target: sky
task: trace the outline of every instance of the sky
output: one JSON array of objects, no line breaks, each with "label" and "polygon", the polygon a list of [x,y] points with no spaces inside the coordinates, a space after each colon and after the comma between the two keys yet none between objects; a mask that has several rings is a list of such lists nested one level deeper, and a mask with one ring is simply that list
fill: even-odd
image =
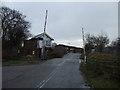
[{"label": "sky", "polygon": [[31,26],[30,31],[33,35],[34,36],[39,34],[43,32],[44,25],[45,19],[45,10],[48,10],[48,17],[47,22],[46,31],[54,40],[57,44],[63,44],[72,46],[83,47],[82,34],[82,26],[84,29],[85,34],[89,33],[92,34],[97,35],[102,33],[106,33],[111,41],[116,39],[118,36],[118,3],[116,2],[5,2],[1,5],[5,6],[9,7],[9,8],[18,10],[18,11],[24,15],[27,15],[26,20],[30,22],[32,27]]}]

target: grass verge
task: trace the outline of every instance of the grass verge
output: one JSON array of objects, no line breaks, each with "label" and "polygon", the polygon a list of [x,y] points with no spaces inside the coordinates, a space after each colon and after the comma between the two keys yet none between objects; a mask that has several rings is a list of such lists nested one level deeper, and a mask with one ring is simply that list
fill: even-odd
[{"label": "grass verge", "polygon": [[80,68],[80,69],[85,77],[86,77],[87,81],[87,83],[88,83],[94,87],[95,88],[120,88],[120,83],[116,80],[110,78],[109,79],[107,75],[101,75],[96,72],[96,73],[92,71],[87,70],[86,65],[87,64],[81,63]]},{"label": "grass verge", "polygon": [[34,58],[30,59],[22,59],[12,60],[8,60],[2,61],[2,65],[5,66],[17,65],[21,65],[32,64],[38,64],[42,62],[44,62],[44,60],[41,60],[37,58]]},{"label": "grass verge", "polygon": [[[103,71],[99,69],[99,62],[97,62],[97,60],[101,61],[100,60],[104,61],[108,59],[108,60],[110,59],[114,61],[118,61],[117,60],[114,55],[97,53],[95,55],[95,53],[90,56],[89,57],[87,61],[88,61],[87,64],[83,63],[80,64],[80,69],[84,76],[86,77],[87,83],[91,84],[94,88],[119,88],[120,90],[120,84],[119,80],[116,79],[110,76],[111,75],[107,72],[103,72]],[[106,63],[103,64],[107,65]],[[111,71],[112,73],[112,70]]]}]

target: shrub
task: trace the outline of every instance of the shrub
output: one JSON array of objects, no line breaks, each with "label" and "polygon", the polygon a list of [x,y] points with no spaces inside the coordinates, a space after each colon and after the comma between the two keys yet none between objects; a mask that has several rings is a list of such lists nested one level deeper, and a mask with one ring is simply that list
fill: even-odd
[{"label": "shrub", "polygon": [[61,46],[56,46],[58,47],[55,47],[52,53],[53,57],[58,58],[59,58],[63,57],[66,53],[66,49],[65,48]]},{"label": "shrub", "polygon": [[84,59],[84,55],[82,53],[80,56],[80,59]]},{"label": "shrub", "polygon": [[29,60],[34,58],[35,57],[31,55],[27,55],[26,54],[25,59]]}]

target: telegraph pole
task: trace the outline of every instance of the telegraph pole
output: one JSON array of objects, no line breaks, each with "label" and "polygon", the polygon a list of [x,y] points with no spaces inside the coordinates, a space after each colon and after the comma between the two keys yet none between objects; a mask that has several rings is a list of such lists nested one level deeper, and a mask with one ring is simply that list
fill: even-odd
[{"label": "telegraph pole", "polygon": [[47,17],[47,12],[49,11],[46,10],[45,22],[44,26],[43,39],[42,52],[42,59],[45,60],[45,33],[46,29]]},{"label": "telegraph pole", "polygon": [[86,64],[86,55],[85,50],[85,46],[84,33],[84,28],[82,28],[83,41],[83,48],[84,60]]}]

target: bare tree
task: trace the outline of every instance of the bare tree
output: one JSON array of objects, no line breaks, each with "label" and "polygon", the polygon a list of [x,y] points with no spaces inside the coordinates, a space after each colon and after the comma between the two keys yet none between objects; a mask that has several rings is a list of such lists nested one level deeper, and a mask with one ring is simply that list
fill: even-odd
[{"label": "bare tree", "polygon": [[90,54],[93,47],[94,49],[95,41],[95,36],[94,35],[86,34],[85,38],[86,36],[86,40],[85,49],[87,55],[89,55],[89,52]]},{"label": "bare tree", "polygon": [[99,52],[103,52],[103,51],[107,44],[109,44],[109,40],[107,34],[100,34],[102,35],[98,35],[95,40],[95,43],[97,44],[95,44],[97,48],[98,53]]},{"label": "bare tree", "polygon": [[115,39],[117,40],[112,41],[110,46],[114,49],[115,53],[116,53],[120,54],[120,38]]},{"label": "bare tree", "polygon": [[11,8],[5,7],[1,7],[0,10],[0,14],[2,21],[2,32],[1,30],[2,34],[2,40],[4,45],[2,46],[5,46],[6,45],[5,41],[6,43],[7,41],[7,47],[9,43],[9,46],[13,47],[14,46],[19,46],[23,40],[24,40],[30,36],[31,35],[29,31],[30,26],[31,26],[29,22],[25,20],[26,16],[20,13],[18,12],[20,11],[9,9]]},{"label": "bare tree", "polygon": [[109,40],[107,34],[101,34],[97,36],[92,35],[88,34],[86,36],[86,46],[85,44],[86,48],[86,52],[89,54],[90,53],[92,48],[95,48],[97,52],[103,52],[103,50],[108,43],[109,45]]},{"label": "bare tree", "polygon": [[1,7],[0,10],[0,15],[2,22],[1,21],[2,27],[2,28],[0,32],[2,39],[2,45],[3,53],[2,51],[3,58],[16,56],[17,55],[17,51],[21,46],[22,42],[30,36],[31,36],[29,29],[30,29],[31,25],[28,21],[25,20],[26,16],[21,13],[18,11],[13,9],[13,10],[7,7]]}]

